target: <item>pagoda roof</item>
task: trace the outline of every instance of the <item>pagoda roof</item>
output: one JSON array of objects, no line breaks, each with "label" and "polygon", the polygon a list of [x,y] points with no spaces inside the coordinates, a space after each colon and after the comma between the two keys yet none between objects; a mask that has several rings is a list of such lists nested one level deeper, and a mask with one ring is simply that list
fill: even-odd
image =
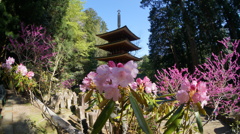
[{"label": "pagoda roof", "polygon": [[124,40],[123,40],[115,42],[104,44],[100,45],[96,45],[96,47],[97,47],[104,50],[108,51],[112,52],[110,51],[119,50],[132,51],[141,49],[141,48],[137,46],[132,43],[127,39],[126,39]]},{"label": "pagoda roof", "polygon": [[110,55],[112,56],[102,57],[98,57],[95,59],[102,61],[107,61],[105,62],[111,61],[125,63],[131,60],[136,61],[142,60],[140,59],[142,58],[138,58],[128,53],[122,53],[124,54]]},{"label": "pagoda roof", "polygon": [[96,35],[101,38],[110,42],[119,40],[120,39],[126,39],[126,38],[131,41],[137,40],[141,38],[138,37],[133,33],[129,30],[127,26],[124,26],[122,27],[112,31],[101,34]]}]

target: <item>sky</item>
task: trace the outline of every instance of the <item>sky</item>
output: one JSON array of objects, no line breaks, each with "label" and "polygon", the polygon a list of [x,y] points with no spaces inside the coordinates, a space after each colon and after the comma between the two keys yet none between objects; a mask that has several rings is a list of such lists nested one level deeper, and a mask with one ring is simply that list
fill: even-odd
[{"label": "sky", "polygon": [[106,22],[108,30],[108,32],[114,30],[118,29],[117,22],[117,16],[118,12],[116,11],[120,10],[121,16],[121,27],[126,26],[137,36],[140,38],[139,40],[132,42],[136,45],[141,48],[141,49],[131,53],[137,57],[141,57],[149,54],[148,43],[148,39],[150,34],[149,30],[150,28],[150,24],[148,20],[149,13],[149,9],[146,8],[144,9],[140,7],[140,1],[142,0],[85,0],[84,8],[86,9],[88,8],[92,8],[97,12],[98,16],[102,18],[102,20]]}]

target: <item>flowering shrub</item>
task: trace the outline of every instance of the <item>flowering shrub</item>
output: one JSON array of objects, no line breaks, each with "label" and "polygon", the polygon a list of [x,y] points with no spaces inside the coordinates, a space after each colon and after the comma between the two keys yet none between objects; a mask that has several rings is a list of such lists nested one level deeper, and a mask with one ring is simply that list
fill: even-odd
[{"label": "flowering shrub", "polygon": [[[102,65],[97,68],[96,72],[90,72],[83,80],[80,86],[80,90],[86,94],[85,101],[89,103],[89,110],[95,106],[98,106],[102,111],[94,125],[92,133],[98,133],[102,128],[109,117],[111,121],[117,128],[116,133],[121,133],[120,128],[125,122],[128,132],[133,132],[137,133],[141,131],[134,129],[140,125],[140,126],[145,133],[152,133],[152,130],[157,131],[162,131],[157,126],[165,119],[169,119],[165,126],[166,126],[165,133],[170,133],[176,130],[180,132],[183,131],[191,130],[192,122],[189,121],[190,117],[190,106],[196,105],[198,108],[193,108],[196,114],[197,122],[200,132],[202,132],[202,127],[198,112],[205,113],[201,106],[205,105],[207,100],[208,100],[206,84],[201,82],[192,81],[191,85],[187,78],[184,83],[180,83],[181,89],[177,94],[178,102],[174,99],[169,101],[162,99],[167,96],[173,96],[172,94],[163,96],[157,96],[158,90],[156,84],[151,82],[148,77],[140,78],[136,78],[138,71],[137,64],[132,61],[130,61],[125,64],[120,63],[116,64],[111,61],[108,64]],[[110,117],[111,113],[115,113],[119,120]],[[181,91],[182,93],[183,91],[186,97],[183,100]],[[184,122],[180,122],[184,116],[185,118]],[[116,104],[118,104],[119,108],[115,108]],[[181,106],[173,104],[178,104],[179,101]],[[132,121],[137,121],[137,124]],[[183,129],[179,128],[181,125]],[[153,124],[150,126],[147,124]],[[135,115],[135,118],[132,116]]]},{"label": "flowering shrub", "polygon": [[226,49],[225,51],[221,51],[219,55],[213,54],[212,53],[212,58],[208,58],[206,62],[202,65],[200,65],[197,69],[196,67],[195,75],[196,75],[203,80],[206,81],[209,89],[209,93],[210,97],[209,106],[213,107],[214,109],[215,114],[230,114],[239,113],[240,109],[239,105],[237,105],[240,101],[240,76],[239,72],[240,66],[238,63],[240,59],[240,55],[237,49],[239,46],[240,40],[236,40],[233,42],[230,41],[230,38],[226,38],[219,42],[224,45]]},{"label": "flowering shrub", "polygon": [[56,54],[52,51],[55,44],[52,42],[53,40],[50,36],[46,34],[46,30],[44,27],[31,25],[26,26],[26,28],[22,23],[21,28],[20,35],[18,39],[14,39],[10,38],[10,42],[12,42],[8,45],[7,49],[16,54],[20,63],[31,63],[36,67],[43,67],[47,65],[49,65],[50,59],[52,57]]},{"label": "flowering shrub", "polygon": [[3,76],[2,78],[6,85],[11,89],[18,88],[18,91],[31,90],[31,88],[35,87],[36,86],[36,82],[31,78],[34,76],[34,72],[32,71],[28,71],[26,67],[22,64],[14,66],[13,65],[15,61],[15,59],[11,57],[10,57],[5,61],[7,62],[2,64],[2,70],[3,68],[1,75]]},{"label": "flowering shrub", "polygon": [[[218,55],[212,53],[212,57],[207,59],[206,63],[203,64],[196,67],[194,73],[190,74],[186,68],[180,70],[173,66],[172,68],[164,69],[155,76],[158,80],[157,85],[160,90],[159,92],[162,94],[167,94],[178,93],[166,97],[177,98],[181,104],[189,102],[201,102],[202,106],[206,105],[206,101],[208,106],[214,108],[213,113],[216,114],[231,114],[238,113],[240,110],[238,103],[240,102],[240,76],[239,72],[240,66],[238,63],[240,54],[237,50],[240,40],[237,40],[233,42],[230,42],[230,38],[226,38],[219,42],[224,45],[226,49]],[[191,90],[193,86],[196,89]],[[189,80],[192,81],[190,84]]]}]

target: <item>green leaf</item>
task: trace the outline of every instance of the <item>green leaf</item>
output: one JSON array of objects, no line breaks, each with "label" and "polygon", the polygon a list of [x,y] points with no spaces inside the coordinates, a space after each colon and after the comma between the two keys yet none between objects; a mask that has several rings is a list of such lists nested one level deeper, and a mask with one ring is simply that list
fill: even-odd
[{"label": "green leaf", "polygon": [[107,99],[102,100],[104,101],[100,101],[102,102],[98,105],[101,110],[107,103],[108,102],[110,101]]},{"label": "green leaf", "polygon": [[181,117],[181,115],[183,111],[184,104],[182,104],[174,113],[166,123],[165,126],[169,125],[170,124],[176,120],[180,115]]},{"label": "green leaf", "polygon": [[90,98],[93,92],[93,90],[90,90],[86,95],[84,99],[85,104],[87,101],[89,101]]},{"label": "green leaf", "polygon": [[155,123],[159,123],[163,120],[169,117],[176,109],[177,108],[174,109],[170,112],[167,114],[162,118]]},{"label": "green leaf", "polygon": [[199,112],[195,112],[196,121],[198,126],[198,129],[201,134],[203,133],[203,128],[202,123],[200,117]]},{"label": "green leaf", "polygon": [[156,97],[159,98],[164,98],[170,96],[174,96],[176,94],[174,93],[172,94],[167,94]]},{"label": "green leaf", "polygon": [[144,105],[147,106],[147,105],[146,101],[143,100],[144,98],[133,90],[131,90],[132,95],[134,96],[139,103]]},{"label": "green leaf", "polygon": [[104,108],[98,117],[96,121],[93,126],[93,129],[91,133],[94,134],[98,134],[101,130],[110,116],[114,109],[115,103],[115,102],[116,101],[110,100],[106,106]]},{"label": "green leaf", "polygon": [[196,102],[196,104],[198,108],[199,113],[202,115],[207,115],[206,111],[203,109],[199,101],[197,104]]},{"label": "green leaf", "polygon": [[143,131],[147,134],[152,134],[151,130],[150,129],[143,116],[141,109],[140,109],[138,104],[135,98],[131,93],[129,97],[131,105],[133,109],[135,115],[139,124]]},{"label": "green leaf", "polygon": [[179,125],[181,121],[184,114],[184,112],[182,112],[181,111],[180,116],[176,117],[178,118],[174,120],[167,128],[164,132],[164,134],[172,134],[176,129]]}]

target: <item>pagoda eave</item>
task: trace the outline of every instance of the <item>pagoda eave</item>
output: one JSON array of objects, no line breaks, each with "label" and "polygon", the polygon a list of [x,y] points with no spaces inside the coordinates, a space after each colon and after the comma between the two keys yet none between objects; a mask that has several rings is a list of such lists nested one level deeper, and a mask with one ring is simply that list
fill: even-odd
[{"label": "pagoda eave", "polygon": [[103,57],[97,57],[96,59],[98,60],[107,62],[112,60],[116,62],[126,63],[127,62],[131,60],[136,61],[140,61],[141,59],[142,58],[138,58],[128,53],[123,53],[125,54],[111,55],[113,56]]},{"label": "pagoda eave", "polygon": [[128,39],[112,43],[109,43],[101,45],[97,45],[95,46],[106,51],[110,51],[117,50],[119,47],[123,49],[123,50],[127,50],[132,51],[141,49],[141,48],[135,45],[128,40],[126,40]]},{"label": "pagoda eave", "polygon": [[141,38],[138,37],[133,33],[129,30],[127,26],[123,26],[125,27],[119,28],[117,29],[109,32],[97,35],[99,37],[110,42],[113,41],[119,40],[120,39],[124,39],[128,38],[131,41],[137,40]]}]

